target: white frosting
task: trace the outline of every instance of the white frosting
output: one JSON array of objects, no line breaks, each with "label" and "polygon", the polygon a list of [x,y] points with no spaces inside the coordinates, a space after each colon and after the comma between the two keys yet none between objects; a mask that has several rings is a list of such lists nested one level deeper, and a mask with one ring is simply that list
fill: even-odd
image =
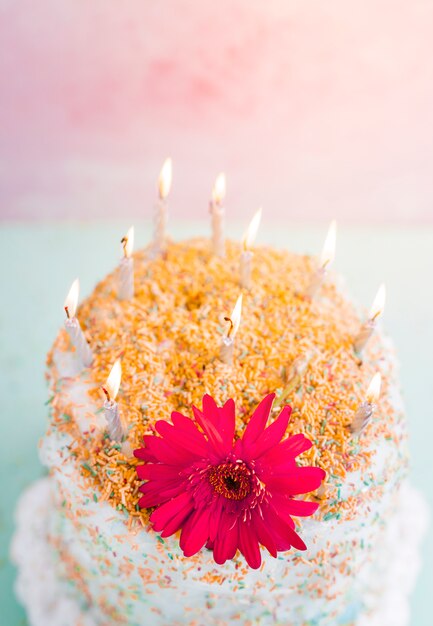
[{"label": "white frosting", "polygon": [[[48,542],[47,527],[52,528],[53,502],[53,492],[56,488],[56,482],[50,477],[37,482],[23,494],[16,513],[17,529],[12,542],[11,556],[18,568],[16,587],[17,596],[27,609],[29,622],[33,626],[97,626],[113,623],[101,616],[97,606],[85,606],[74,588],[59,576],[58,556]],[[360,614],[354,621],[349,617],[346,623],[355,626],[407,626],[409,622],[409,608],[408,597],[412,589],[420,565],[419,544],[426,527],[428,517],[426,504],[421,496],[406,483],[401,490],[395,514],[382,537],[380,557],[375,559],[373,568],[369,568],[368,577],[369,594],[364,594],[363,600],[366,605],[371,604],[371,611]],[[165,594],[161,593],[159,598],[151,596],[161,607],[165,618],[150,612],[148,604],[141,604],[137,624],[174,624],[170,619],[170,605],[164,604]],[[249,605],[240,597],[239,609]],[[321,620],[320,624],[332,623]],[[236,623],[246,623],[242,619]]]}]

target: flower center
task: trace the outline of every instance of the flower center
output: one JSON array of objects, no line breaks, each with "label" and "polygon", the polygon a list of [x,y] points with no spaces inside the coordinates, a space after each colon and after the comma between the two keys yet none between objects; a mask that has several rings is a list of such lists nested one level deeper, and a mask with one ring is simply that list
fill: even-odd
[{"label": "flower center", "polygon": [[223,496],[228,499],[235,500],[243,500],[251,491],[251,470],[242,462],[232,463],[234,462],[228,462],[212,467],[209,471],[208,477],[209,481],[216,493]]}]

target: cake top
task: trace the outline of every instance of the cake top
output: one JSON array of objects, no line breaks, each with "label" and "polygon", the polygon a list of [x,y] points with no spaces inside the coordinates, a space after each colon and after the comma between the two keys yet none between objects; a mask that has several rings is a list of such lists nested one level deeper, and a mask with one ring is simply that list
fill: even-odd
[{"label": "cake top", "polygon": [[[172,410],[190,415],[192,405],[200,407],[204,394],[210,394],[220,406],[231,397],[236,403],[236,432],[240,437],[253,410],[266,394],[276,393],[276,409],[283,401],[293,408],[287,434],[303,433],[315,444],[299,458],[300,465],[317,465],[328,473],[327,491],[319,513],[325,518],[354,515],[356,497],[340,500],[339,492],[347,472],[359,470],[368,481],[369,462],[378,440],[394,438],[393,425],[400,417],[390,397],[389,359],[379,335],[373,336],[360,360],[353,348],[353,340],[362,322],[354,307],[337,288],[334,279],[327,277],[317,298],[311,300],[304,296],[316,266],[312,258],[264,247],[255,247],[251,290],[241,290],[238,280],[241,245],[227,241],[225,258],[213,256],[208,239],[167,243],[165,253],[153,259],[147,249],[134,254],[135,294],[132,300],[118,300],[116,271],[107,276],[78,310],[78,317],[93,350],[94,362],[81,376],[87,382],[96,412],[102,408],[104,398],[101,390],[116,359],[122,358],[122,378],[118,401],[131,450],[141,447],[143,435],[153,433],[157,420],[169,420]],[[127,512],[130,525],[135,519],[146,525],[149,514],[138,507],[140,482],[136,472],[137,460],[99,428],[89,413],[89,428],[84,433],[73,420],[74,405],[67,406],[57,392],[52,401],[54,424],[71,435],[74,441],[73,450],[85,476],[100,488],[100,498]],[[359,439],[349,428],[357,408],[365,399],[367,386],[379,368],[383,374],[383,387],[378,411]],[[224,318],[230,314],[241,291],[243,295],[242,317],[234,343],[233,366],[227,365],[219,359],[220,345],[230,326]],[[56,392],[61,391],[62,382],[56,371],[53,354],[71,350],[67,333],[62,331],[56,340],[49,362]],[[290,384],[293,363],[299,358],[305,366],[302,375]]]}]

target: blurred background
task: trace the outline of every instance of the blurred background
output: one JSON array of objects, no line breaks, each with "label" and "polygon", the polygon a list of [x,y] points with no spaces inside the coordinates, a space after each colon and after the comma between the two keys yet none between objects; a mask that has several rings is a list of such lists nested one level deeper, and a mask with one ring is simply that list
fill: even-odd
[{"label": "blurred background", "polygon": [[[119,260],[120,238],[134,222],[137,247],[149,242],[159,171],[166,156],[173,157],[173,186],[170,195],[170,234],[180,237],[209,233],[208,201],[215,177],[222,169],[227,175],[226,211],[229,237],[239,237],[258,206],[263,205],[263,219],[258,240],[302,252],[319,253],[331,217],[340,223],[335,268],[344,275],[350,292],[366,311],[382,279],[389,292],[384,324],[397,346],[411,434],[412,481],[433,505],[431,442],[433,438],[433,112],[433,0],[331,0],[159,0],[37,0],[0,0],[0,287],[0,397],[2,401],[0,448],[0,625],[23,626],[26,619],[12,592],[15,572],[8,558],[14,507],[21,491],[43,472],[37,457],[37,442],[46,425],[44,358],[63,320],[62,302],[73,278],[80,275],[83,298]],[[430,532],[423,549],[424,566],[412,600],[412,626],[431,626],[433,537]]]},{"label": "blurred background", "polygon": [[85,0],[0,0],[0,214],[7,219],[103,218],[121,216],[127,208],[131,217],[145,217],[151,210],[150,202],[161,163],[166,156],[173,156],[175,177],[172,196],[177,217],[200,217],[206,211],[210,188],[218,171],[226,170],[231,203],[237,217],[248,216],[261,203],[270,218],[312,221],[327,219],[329,213],[346,222],[420,224],[433,221],[433,2],[429,0],[367,0],[361,3],[350,0],[230,0],[208,1]]}]

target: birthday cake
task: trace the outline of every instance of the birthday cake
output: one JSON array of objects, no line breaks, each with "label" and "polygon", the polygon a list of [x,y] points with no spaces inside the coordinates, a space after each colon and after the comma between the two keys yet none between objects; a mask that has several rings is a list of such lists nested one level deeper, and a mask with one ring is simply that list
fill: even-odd
[{"label": "birthday cake", "polygon": [[[397,366],[392,346],[376,326],[379,309],[364,321],[323,263],[318,269],[313,258],[259,246],[249,251],[234,242],[225,242],[223,255],[215,254],[210,241],[199,238],[125,254],[126,263],[102,281],[78,309],[69,301],[67,327],[60,332],[48,357],[49,424],[40,446],[40,458],[50,473],[25,494],[19,508],[12,555],[19,568],[17,591],[34,626],[93,626],[276,625],[309,626],[360,625],[402,626],[408,623],[408,597],[419,564],[418,543],[423,525],[423,502],[407,483],[408,462],[406,420],[399,390]],[[239,285],[239,258],[248,251],[244,264]]]}]

